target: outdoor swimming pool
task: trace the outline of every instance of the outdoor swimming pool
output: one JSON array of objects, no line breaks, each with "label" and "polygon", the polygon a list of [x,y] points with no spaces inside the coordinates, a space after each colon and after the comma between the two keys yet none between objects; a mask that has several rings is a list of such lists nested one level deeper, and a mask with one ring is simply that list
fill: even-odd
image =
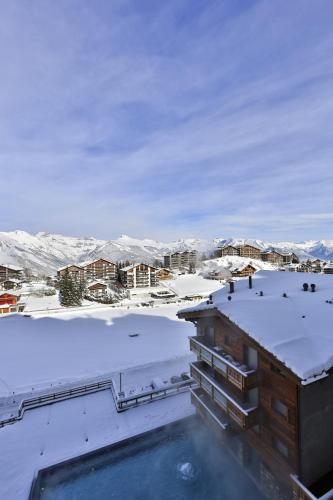
[{"label": "outdoor swimming pool", "polygon": [[167,426],[161,430],[154,431],[123,446],[115,448],[87,457],[79,459],[72,463],[58,466],[42,473],[36,498],[47,500],[163,500],[259,500],[264,498],[245,472],[224,447],[219,444],[212,433],[196,419]]}]

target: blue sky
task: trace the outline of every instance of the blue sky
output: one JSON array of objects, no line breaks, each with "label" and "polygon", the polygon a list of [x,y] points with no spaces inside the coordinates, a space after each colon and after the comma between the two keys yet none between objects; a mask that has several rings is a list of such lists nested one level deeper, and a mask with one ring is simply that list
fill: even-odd
[{"label": "blue sky", "polygon": [[12,0],[1,3],[0,30],[0,170],[0,230],[24,229],[32,232],[45,231],[110,239],[122,234],[166,240],[182,237],[244,236],[275,240],[333,238],[333,33],[332,29],[333,3],[329,0],[258,1],[252,0],[93,0],[33,0],[29,3]]}]

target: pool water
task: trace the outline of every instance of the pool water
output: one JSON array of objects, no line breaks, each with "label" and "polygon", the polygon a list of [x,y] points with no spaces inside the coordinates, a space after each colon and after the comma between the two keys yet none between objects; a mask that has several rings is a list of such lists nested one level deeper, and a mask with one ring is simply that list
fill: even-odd
[{"label": "pool water", "polygon": [[183,422],[167,426],[161,430],[152,432],[121,447],[78,460],[73,463],[58,466],[42,473],[38,498],[45,500],[179,500],[260,500],[264,497],[241,467],[210,431],[197,418],[187,422]]}]

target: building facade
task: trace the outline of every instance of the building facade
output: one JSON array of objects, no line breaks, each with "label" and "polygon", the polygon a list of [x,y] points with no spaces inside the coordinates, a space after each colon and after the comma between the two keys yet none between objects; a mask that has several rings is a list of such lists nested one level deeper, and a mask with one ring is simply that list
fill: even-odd
[{"label": "building facade", "polygon": [[125,288],[133,288],[152,287],[157,286],[159,282],[157,272],[158,271],[155,267],[145,264],[141,263],[128,266],[120,270],[120,276],[121,282]]},{"label": "building facade", "polygon": [[85,273],[84,269],[80,266],[73,264],[66,266],[59,269],[58,268],[57,275],[58,279],[59,279],[64,276],[68,273],[71,278],[74,278],[82,282],[85,278]]},{"label": "building facade", "polygon": [[15,266],[4,265],[0,265],[0,281],[4,281],[10,279],[18,279],[22,278],[23,273],[23,269],[20,268]]},{"label": "building facade", "polygon": [[164,257],[164,265],[166,268],[173,269],[189,268],[191,266],[196,266],[198,257],[198,254],[196,250],[191,250],[193,251],[176,252],[172,254],[166,255]]},{"label": "building facade", "polygon": [[117,265],[114,263],[106,259],[99,259],[85,263],[81,263],[80,266],[84,269],[85,279],[90,280],[106,280],[111,282],[115,282],[117,277]]},{"label": "building facade", "polygon": [[227,245],[221,248],[221,257],[228,256],[239,256],[239,247],[236,247],[231,245]]},{"label": "building facade", "polygon": [[[305,379],[298,368],[294,370],[287,366],[285,360],[293,359],[294,365],[303,369],[304,350],[307,346],[307,339],[300,339],[296,347],[290,346],[283,330],[276,334],[275,342],[279,341],[279,336],[287,342],[281,358],[256,340],[254,333],[259,332],[258,338],[263,341],[265,334],[269,338],[272,330],[278,332],[281,324],[288,330],[288,320],[292,322],[300,315],[296,306],[294,315],[295,319],[291,318],[287,294],[281,298],[281,286],[286,286],[282,279],[278,279],[276,288],[270,287],[269,294],[272,301],[273,288],[276,293],[277,311],[271,313],[265,302],[265,282],[253,280],[255,291],[250,279],[248,286],[240,282],[235,284],[243,287],[238,299],[236,290],[229,301],[226,296],[234,290],[224,290],[216,301],[213,295],[207,303],[178,312],[178,316],[192,322],[196,329],[196,335],[190,338],[190,348],[197,358],[190,366],[192,376],[197,383],[197,387],[191,390],[191,397],[199,415],[210,425],[217,426],[222,434],[242,431],[247,442],[252,445],[270,470],[288,486],[294,489],[294,498],[315,500],[317,492],[333,487],[333,430],[331,424],[333,417],[333,372],[331,367],[324,372],[316,366],[317,361],[308,353],[305,363],[310,376]],[[307,277],[294,274],[270,273],[285,276],[288,283],[295,283],[299,294],[307,293],[306,297],[313,314],[323,298],[302,290],[301,283]],[[241,308],[240,298],[246,300],[245,315]],[[237,321],[252,326],[247,330],[237,325]],[[281,313],[287,307],[289,315],[286,320]],[[267,271],[258,276],[268,278]],[[324,281],[318,285],[324,290]],[[301,359],[296,359],[298,353]]]},{"label": "building facade", "polygon": [[25,303],[21,302],[20,301],[20,296],[15,294],[9,293],[1,293],[0,296],[0,315],[14,313],[23,312],[25,307]]}]

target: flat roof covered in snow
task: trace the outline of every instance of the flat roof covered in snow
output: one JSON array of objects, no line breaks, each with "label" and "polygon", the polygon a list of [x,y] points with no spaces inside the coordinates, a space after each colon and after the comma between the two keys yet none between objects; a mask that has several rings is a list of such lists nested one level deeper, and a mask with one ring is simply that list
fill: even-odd
[{"label": "flat roof covered in snow", "polygon": [[[231,301],[228,300],[229,290],[228,286],[217,291],[212,294],[212,304],[202,303],[194,307],[183,309],[181,313],[197,312],[202,310],[213,309],[220,311],[258,343],[282,362],[303,381],[322,374],[333,367],[333,275],[301,273],[291,273],[271,271],[261,271],[252,276],[253,288],[249,288],[248,279],[240,280],[235,283],[235,291],[232,295]],[[305,292],[303,288],[303,283],[309,283],[309,291]],[[310,286],[313,282],[316,286],[316,291],[312,294]],[[258,293],[263,291],[263,297]],[[282,297],[285,292],[288,297]]]}]

